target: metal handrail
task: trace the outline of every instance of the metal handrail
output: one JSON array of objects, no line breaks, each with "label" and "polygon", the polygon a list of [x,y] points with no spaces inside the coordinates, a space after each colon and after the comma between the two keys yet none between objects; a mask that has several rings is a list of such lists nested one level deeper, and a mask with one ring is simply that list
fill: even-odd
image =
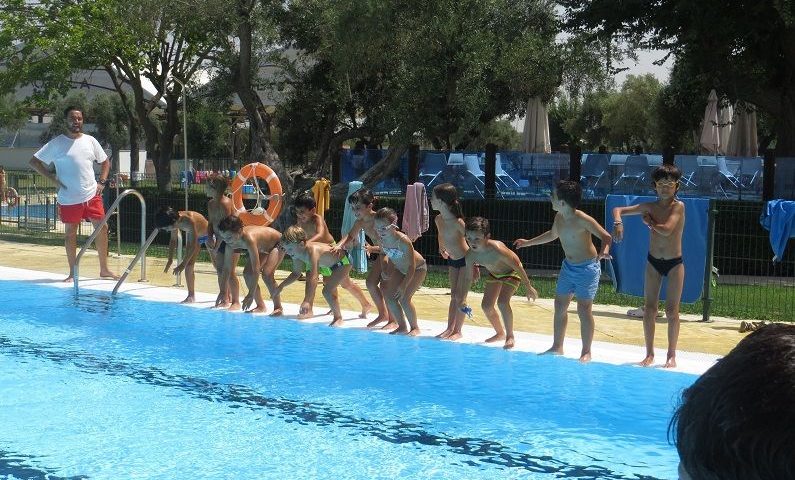
[{"label": "metal handrail", "polygon": [[148,248],[159,232],[159,228],[155,228],[145,242],[139,249],[136,255],[129,265],[122,274],[116,284],[112,292],[113,296],[117,293],[120,287],[134,267],[137,262],[144,256],[144,262],[141,267],[145,270],[145,253]]},{"label": "metal handrail", "polygon": [[[145,232],[146,230],[146,204],[143,195],[139,192],[133,189],[126,189],[119,195],[108,210],[101,222],[95,227],[94,231],[85,243],[76,257],[72,273],[74,280],[74,287],[75,295],[79,295],[79,263],[81,258],[91,243],[94,242],[100,231],[107,223],[110,217],[118,207],[121,200],[128,195],[135,195],[139,200],[141,204],[141,247],[143,248],[146,242]],[[141,281],[144,281],[146,277],[146,271],[145,252],[141,270]]]}]

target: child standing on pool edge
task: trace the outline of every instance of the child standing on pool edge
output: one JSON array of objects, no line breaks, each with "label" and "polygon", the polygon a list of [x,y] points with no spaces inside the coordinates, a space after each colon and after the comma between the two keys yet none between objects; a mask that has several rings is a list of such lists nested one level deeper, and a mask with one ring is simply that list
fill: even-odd
[{"label": "child standing on pool edge", "polygon": [[[466,254],[469,249],[466,242],[464,217],[458,198],[457,188],[451,182],[434,186],[431,198],[431,207],[440,213],[434,218],[438,234],[438,243],[440,256],[448,261],[448,278],[451,291],[447,328],[436,337],[444,339],[450,338],[453,334],[458,316],[463,324],[464,314],[459,306],[462,302],[465,280],[462,269],[466,267]],[[452,340],[459,338],[461,333],[458,333]]]},{"label": "child standing on pool edge", "polygon": [[381,252],[387,261],[381,273],[381,287],[386,304],[392,317],[396,320],[398,327],[389,333],[396,334],[407,334],[411,336],[417,336],[420,332],[417,320],[416,309],[412,301],[413,296],[422,284],[427,274],[427,265],[425,259],[414,249],[413,244],[409,237],[398,230],[397,222],[398,218],[396,213],[392,208],[385,207],[378,210],[375,216],[375,228],[379,237]]},{"label": "child standing on pool edge", "polygon": [[[504,349],[514,348],[515,341],[513,331],[513,314],[510,301],[520,284],[525,284],[527,300],[534,301],[538,296],[529,279],[517,254],[509,249],[503,242],[491,239],[490,226],[487,219],[480,217],[471,217],[465,221],[465,237],[470,248],[466,254],[465,287],[459,308],[463,311],[469,310],[464,303],[473,279],[473,269],[476,263],[486,269],[488,275],[485,279],[486,286],[481,305],[484,312],[495,330],[496,334],[484,341],[488,343],[504,340]],[[454,333],[458,339],[462,331],[463,318],[456,323]],[[502,324],[499,318],[502,314]]]},{"label": "child standing on pool edge", "polygon": [[[592,310],[593,300],[597,291],[601,274],[600,260],[608,258],[612,237],[597,221],[577,208],[582,198],[582,188],[578,182],[570,181],[560,181],[552,193],[551,200],[552,207],[556,214],[550,230],[532,239],[517,239],[514,243],[515,248],[520,248],[543,244],[559,239],[565,255],[557,282],[555,302],[553,346],[545,353],[563,354],[563,346],[568,318],[567,310],[573,296],[577,297],[577,309],[581,324],[582,347],[580,361],[587,362],[591,360],[591,348],[594,332],[594,322]],[[592,236],[598,236],[601,240],[601,252],[598,253],[592,241]]]},{"label": "child standing on pool edge", "polygon": [[644,315],[643,320],[646,356],[640,363],[641,366],[650,366],[654,360],[654,347],[655,323],[662,280],[664,276],[668,276],[665,310],[668,323],[668,348],[665,368],[676,367],[675,355],[679,332],[679,307],[684,281],[684,266],[682,262],[682,237],[685,220],[684,204],[676,198],[682,171],[672,165],[665,164],[656,168],[652,174],[652,183],[658,195],[657,201],[643,203],[631,206],[614,208],[612,213],[614,221],[614,236],[617,243],[623,239],[622,215],[642,215],[643,221],[651,231],[649,249],[645,270],[644,293]]},{"label": "child standing on pool edge", "polygon": [[359,231],[362,230],[374,245],[365,244],[364,248],[367,254],[378,253],[375,259],[370,266],[366,280],[366,286],[377,309],[378,313],[377,317],[366,325],[370,328],[375,327],[381,323],[386,322],[382,329],[388,329],[397,326],[388,309],[380,286],[381,280],[381,273],[386,260],[380,250],[380,238],[375,227],[375,218],[376,212],[374,208],[375,197],[369,189],[360,189],[348,196],[347,200],[353,210],[356,220],[349,232],[340,239],[337,245],[332,248],[332,253],[341,254],[343,250],[347,251],[348,244],[357,241]]}]

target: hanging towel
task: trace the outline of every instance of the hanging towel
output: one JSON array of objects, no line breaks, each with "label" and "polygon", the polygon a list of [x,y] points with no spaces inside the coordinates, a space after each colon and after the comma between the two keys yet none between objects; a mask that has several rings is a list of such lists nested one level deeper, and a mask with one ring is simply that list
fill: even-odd
[{"label": "hanging towel", "polygon": [[770,232],[769,237],[770,243],[774,254],[773,261],[778,262],[782,261],[788,240],[795,237],[795,201],[790,201],[778,199],[768,201],[760,217],[760,225]]},{"label": "hanging towel", "polygon": [[[367,256],[364,248],[365,240],[365,235],[364,230],[360,230],[356,235],[358,243],[357,245],[349,244],[348,256],[353,267],[353,269],[361,273],[367,272]],[[356,219],[351,206],[347,200],[348,196],[362,188],[363,184],[359,181],[351,181],[349,184],[348,194],[345,198],[345,203],[344,212],[341,230],[341,235],[343,236],[349,233]]]},{"label": "hanging towel", "polygon": [[312,190],[317,207],[316,208],[316,212],[322,216],[324,216],[325,211],[330,208],[330,181],[325,178],[320,178],[315,183],[311,190]]},{"label": "hanging towel", "polygon": [[425,186],[423,183],[417,182],[407,186],[406,196],[404,206],[402,229],[413,242],[429,229],[429,209]]}]

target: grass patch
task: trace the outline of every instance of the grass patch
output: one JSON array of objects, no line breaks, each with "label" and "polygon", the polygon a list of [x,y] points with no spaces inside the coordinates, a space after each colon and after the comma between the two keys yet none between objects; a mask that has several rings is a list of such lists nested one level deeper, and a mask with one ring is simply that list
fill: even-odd
[{"label": "grass patch", "polygon": [[[748,319],[791,322],[795,320],[795,288],[791,287],[771,285],[732,285],[720,284],[712,289],[711,315],[742,319]],[[63,245],[62,233],[40,233],[35,236],[21,231],[15,226],[0,225],[0,239],[43,245]],[[594,303],[623,306],[634,308],[642,304],[641,298],[615,292],[611,283],[601,283]],[[535,276],[531,279],[541,298],[554,298],[556,278]],[[425,287],[449,288],[446,269],[430,268],[424,283]],[[153,245],[147,252],[149,258],[167,258],[167,245]],[[682,304],[680,312],[700,315],[702,311],[702,300],[692,304]],[[140,245],[133,243],[121,242],[121,253],[127,255],[135,255]],[[483,293],[485,284],[482,279],[472,285],[472,291]],[[291,271],[292,263],[288,256],[280,265],[278,269]],[[199,255],[199,261],[209,262],[210,258],[204,248]],[[366,279],[366,274],[352,272],[351,278]],[[516,294],[524,297],[526,291],[521,285]],[[115,252],[116,246],[113,238],[110,243],[111,252]],[[245,256],[239,262],[240,267],[245,264]],[[88,237],[84,235],[82,242]]]}]

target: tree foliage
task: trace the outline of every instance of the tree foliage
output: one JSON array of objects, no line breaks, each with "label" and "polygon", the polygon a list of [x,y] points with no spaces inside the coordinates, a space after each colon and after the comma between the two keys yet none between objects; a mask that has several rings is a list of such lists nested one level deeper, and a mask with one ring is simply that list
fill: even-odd
[{"label": "tree foliage", "polygon": [[[399,151],[418,135],[440,148],[465,147],[477,138],[485,125],[499,116],[522,114],[529,96],[552,97],[563,78],[563,50],[555,41],[557,26],[552,3],[544,1],[519,2],[512,0],[436,0],[425,2],[355,0],[350,2],[336,2],[328,0],[301,0],[288,3],[282,30],[283,35],[309,56],[312,66],[298,84],[315,88],[311,95],[297,88],[294,93],[316,101],[293,101],[293,108],[309,107],[315,110],[322,132],[318,146],[322,157],[331,146],[330,139],[367,138],[373,143],[387,143],[393,149],[363,177],[365,184],[375,183],[394,168]],[[293,110],[286,113],[288,117],[300,118],[308,114]],[[456,143],[452,138],[463,132]]]},{"label": "tree foliage", "polygon": [[747,1],[739,0],[657,0],[650,2],[639,0],[563,0],[570,30],[593,32],[594,38],[602,39],[620,36],[636,46],[670,51],[683,71],[689,72],[693,86],[705,99],[711,88],[730,101],[742,100],[755,104],[770,115],[777,123],[777,150],[784,155],[795,155],[795,2],[774,0]]}]

